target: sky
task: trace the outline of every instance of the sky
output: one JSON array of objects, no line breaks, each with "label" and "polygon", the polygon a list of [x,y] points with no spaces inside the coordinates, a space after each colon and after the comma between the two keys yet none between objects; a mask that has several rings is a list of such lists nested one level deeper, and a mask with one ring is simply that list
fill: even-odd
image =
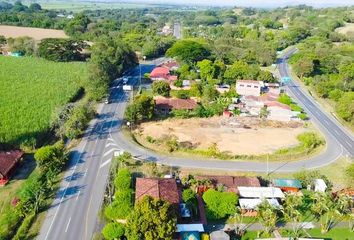
[{"label": "sky", "polygon": [[281,7],[291,5],[295,5],[304,4],[315,7],[321,7],[344,6],[354,6],[354,0],[120,0],[123,2],[137,2],[161,4],[174,4],[193,5],[216,6],[232,6],[253,7],[266,8]]}]

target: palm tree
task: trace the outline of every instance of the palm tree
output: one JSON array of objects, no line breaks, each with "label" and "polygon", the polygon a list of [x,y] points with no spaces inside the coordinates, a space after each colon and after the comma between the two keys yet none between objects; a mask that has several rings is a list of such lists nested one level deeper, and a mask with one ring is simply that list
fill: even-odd
[{"label": "palm tree", "polygon": [[268,201],[264,201],[257,207],[258,215],[258,219],[263,226],[264,228],[264,232],[269,235],[270,234],[275,230],[278,219],[277,209],[276,209],[269,204]]},{"label": "palm tree", "polygon": [[299,237],[301,232],[301,224],[298,223],[300,223],[302,214],[299,210],[303,203],[303,199],[301,195],[293,194],[288,194],[285,199],[283,206],[282,212],[285,220],[287,221],[285,222],[292,222],[292,229],[294,236],[295,237]]}]

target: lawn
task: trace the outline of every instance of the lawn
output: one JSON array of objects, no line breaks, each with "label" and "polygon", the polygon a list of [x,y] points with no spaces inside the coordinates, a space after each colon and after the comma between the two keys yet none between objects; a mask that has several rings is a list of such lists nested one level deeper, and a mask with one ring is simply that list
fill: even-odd
[{"label": "lawn", "polygon": [[83,63],[62,63],[50,62],[42,59],[26,57],[21,58],[7,57],[0,56],[0,141],[2,143],[21,144],[25,142],[33,142],[35,138],[38,142],[39,137],[48,132],[50,119],[52,114],[56,108],[63,105],[73,99],[78,94],[79,90],[87,78],[87,65]]},{"label": "lawn", "polygon": [[312,236],[310,237],[323,238],[327,240],[331,239],[332,240],[350,240],[354,239],[354,232],[352,232],[347,228],[336,228],[332,229],[327,233],[322,235],[320,229],[316,228],[317,229],[313,229],[306,231]]}]

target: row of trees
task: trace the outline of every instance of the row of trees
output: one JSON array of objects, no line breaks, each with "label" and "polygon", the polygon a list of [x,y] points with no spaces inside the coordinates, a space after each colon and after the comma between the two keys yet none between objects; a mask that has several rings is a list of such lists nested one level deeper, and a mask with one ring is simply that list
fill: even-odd
[{"label": "row of trees", "polygon": [[60,141],[52,145],[45,146],[37,150],[34,156],[38,166],[39,171],[31,175],[27,180],[18,195],[18,198],[13,200],[16,205],[11,219],[17,218],[17,224],[18,228],[9,229],[8,234],[14,234],[11,236],[0,236],[6,239],[14,239],[18,240],[27,238],[28,231],[37,214],[42,211],[46,210],[48,200],[54,195],[55,185],[59,180],[59,174],[62,170],[68,158],[63,142]]}]

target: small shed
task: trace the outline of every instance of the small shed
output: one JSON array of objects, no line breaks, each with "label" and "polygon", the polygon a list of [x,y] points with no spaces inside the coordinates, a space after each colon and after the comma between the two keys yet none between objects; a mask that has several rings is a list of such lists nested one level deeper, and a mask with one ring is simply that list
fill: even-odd
[{"label": "small shed", "polygon": [[314,190],[317,192],[323,192],[324,194],[325,190],[326,192],[327,186],[324,180],[322,179],[315,179],[314,182]]},{"label": "small shed", "polygon": [[282,191],[289,192],[298,192],[302,187],[301,183],[299,180],[293,179],[282,179],[278,178],[280,179],[273,179],[273,186],[276,187],[280,188]]},{"label": "small shed", "polygon": [[226,233],[225,232],[220,230],[221,231],[215,231],[210,234],[210,239],[213,240],[230,240],[230,236]]}]

